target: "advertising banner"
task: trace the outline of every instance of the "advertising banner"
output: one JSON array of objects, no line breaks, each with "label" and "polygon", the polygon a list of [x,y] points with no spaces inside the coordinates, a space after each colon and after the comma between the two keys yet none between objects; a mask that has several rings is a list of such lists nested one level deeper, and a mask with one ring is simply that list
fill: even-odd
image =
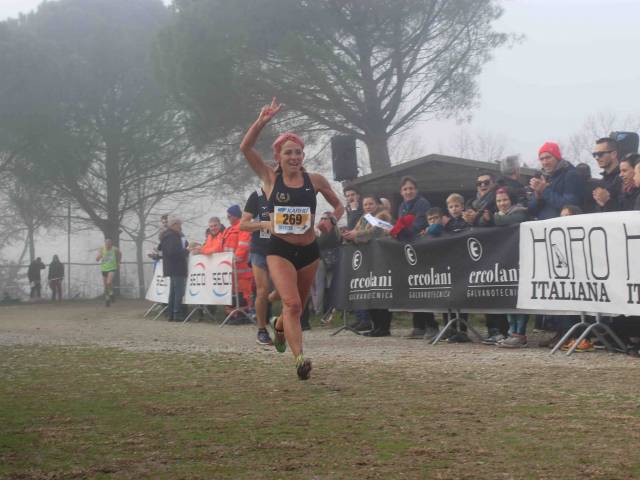
[{"label": "advertising banner", "polygon": [[169,293],[170,279],[163,276],[163,269],[162,260],[158,260],[154,266],[153,274],[150,285],[147,291],[145,298],[149,301],[156,303],[162,303],[164,304],[168,303]]},{"label": "advertising banner", "polygon": [[232,305],[233,267],[233,253],[226,252],[209,255],[191,255],[189,258],[187,283],[183,303],[189,305]]},{"label": "advertising banner", "polygon": [[515,310],[518,291],[518,226],[498,228],[480,228],[434,239],[424,238],[413,244],[404,244],[391,238],[378,240],[364,245],[342,247],[340,263],[334,279],[333,297],[335,304],[342,309],[388,308],[393,309],[466,309],[485,308]]},{"label": "advertising banner", "polygon": [[541,221],[521,223],[520,228],[520,273],[519,294],[517,307],[527,309],[597,312],[614,314],[640,315],[640,269],[637,262],[640,257],[640,211],[591,214],[565,217]]}]

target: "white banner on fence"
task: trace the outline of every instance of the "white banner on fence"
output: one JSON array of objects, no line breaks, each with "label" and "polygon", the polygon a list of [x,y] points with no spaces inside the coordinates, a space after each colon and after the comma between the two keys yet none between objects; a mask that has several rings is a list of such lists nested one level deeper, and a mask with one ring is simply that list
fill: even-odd
[{"label": "white banner on fence", "polygon": [[580,215],[533,222],[522,223],[520,227],[520,264],[519,287],[517,307],[524,309],[596,312],[615,314],[640,315],[640,269],[637,264],[640,257],[640,211]]},{"label": "white banner on fence", "polygon": [[151,283],[147,291],[145,299],[155,303],[162,303],[164,304],[168,303],[170,283],[169,277],[163,277],[163,267],[162,260],[160,260],[155,263]]},{"label": "white banner on fence", "polygon": [[229,252],[210,255],[193,255],[189,257],[189,268],[186,289],[183,303],[191,305],[232,305],[233,265],[233,254]]}]

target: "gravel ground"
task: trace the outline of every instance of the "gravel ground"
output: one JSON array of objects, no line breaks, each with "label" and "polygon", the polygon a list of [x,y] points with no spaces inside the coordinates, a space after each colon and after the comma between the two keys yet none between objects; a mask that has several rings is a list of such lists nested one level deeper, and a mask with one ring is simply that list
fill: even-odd
[{"label": "gravel ground", "polygon": [[[23,345],[97,346],[119,348],[135,351],[171,351],[189,353],[222,353],[255,355],[268,362],[281,359],[272,348],[261,347],[255,343],[255,328],[251,326],[220,326],[210,323],[174,323],[142,317],[149,304],[141,301],[122,301],[108,308],[97,302],[64,302],[60,304],[43,303],[0,307],[0,346]],[[638,368],[638,360],[621,354],[610,354],[602,351],[576,354],[568,357],[561,352],[551,356],[547,349],[534,348],[507,350],[476,344],[442,344],[433,346],[424,341],[403,339],[406,329],[394,329],[390,338],[367,338],[344,332],[331,337],[334,328],[317,328],[305,333],[305,353],[316,362],[346,362],[373,366],[377,363],[387,363],[411,366],[432,364],[444,373],[451,368],[477,366],[481,371],[499,367],[501,372],[512,369],[521,373],[537,366],[573,368],[580,370]]]}]

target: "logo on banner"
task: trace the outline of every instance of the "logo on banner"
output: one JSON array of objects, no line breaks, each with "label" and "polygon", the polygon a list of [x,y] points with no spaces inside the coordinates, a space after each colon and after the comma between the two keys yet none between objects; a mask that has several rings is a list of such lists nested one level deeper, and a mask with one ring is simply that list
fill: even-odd
[{"label": "logo on banner", "polygon": [[406,244],[404,247],[404,251],[405,257],[409,265],[414,266],[417,264],[417,255],[414,248],[410,244]]},{"label": "logo on banner", "polygon": [[200,262],[195,264],[192,271],[189,276],[189,280],[188,291],[189,295],[193,297],[197,296],[205,285],[205,279],[206,275],[205,270],[205,265]]},{"label": "logo on banner", "polygon": [[356,250],[353,255],[352,260],[352,269],[357,271],[360,267],[362,263],[362,255],[361,251],[357,250]]},{"label": "logo on banner", "polygon": [[467,241],[467,246],[469,255],[471,259],[475,262],[479,261],[482,257],[483,251],[482,245],[479,240],[473,237],[469,237]]},{"label": "logo on banner", "polygon": [[216,297],[224,297],[228,294],[232,287],[232,263],[226,260],[218,263],[218,266],[222,265],[226,265],[229,267],[229,271],[225,272],[216,272],[212,273],[213,293]]},{"label": "logo on banner", "polygon": [[164,295],[167,286],[167,282],[169,279],[169,277],[165,277],[160,273],[159,272],[156,276],[156,295],[160,297]]},{"label": "logo on banner", "polygon": [[609,244],[609,236],[614,234],[599,225],[565,225],[540,228],[536,225],[526,233],[524,238],[530,246],[531,264],[529,279],[531,292],[530,300],[558,300],[570,302],[593,302],[610,303],[611,299],[607,287],[607,282],[611,275],[611,262],[615,255]]}]

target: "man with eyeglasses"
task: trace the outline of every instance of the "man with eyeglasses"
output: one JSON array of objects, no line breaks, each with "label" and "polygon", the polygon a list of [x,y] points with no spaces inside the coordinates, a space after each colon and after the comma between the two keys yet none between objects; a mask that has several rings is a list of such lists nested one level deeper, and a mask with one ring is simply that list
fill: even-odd
[{"label": "man with eyeglasses", "polygon": [[477,225],[482,217],[484,212],[489,211],[491,215],[496,211],[495,196],[495,192],[496,186],[494,174],[487,172],[479,174],[476,181],[477,193],[476,197],[468,202],[463,215],[464,221],[470,225]]},{"label": "man with eyeglasses", "polygon": [[574,166],[562,158],[558,144],[551,142],[546,142],[539,150],[538,157],[541,165],[542,175],[532,178],[529,185],[534,194],[530,200],[529,211],[540,220],[559,217],[562,208],[566,205],[575,205],[580,204],[585,186],[585,181],[577,172]]},{"label": "man with eyeglasses", "polygon": [[597,139],[592,155],[602,170],[602,179],[598,182],[599,184],[593,191],[593,198],[596,204],[596,211],[605,212],[620,210],[619,198],[621,194],[622,186],[622,180],[620,176],[620,172],[618,154],[618,144],[616,140],[608,137]]}]

